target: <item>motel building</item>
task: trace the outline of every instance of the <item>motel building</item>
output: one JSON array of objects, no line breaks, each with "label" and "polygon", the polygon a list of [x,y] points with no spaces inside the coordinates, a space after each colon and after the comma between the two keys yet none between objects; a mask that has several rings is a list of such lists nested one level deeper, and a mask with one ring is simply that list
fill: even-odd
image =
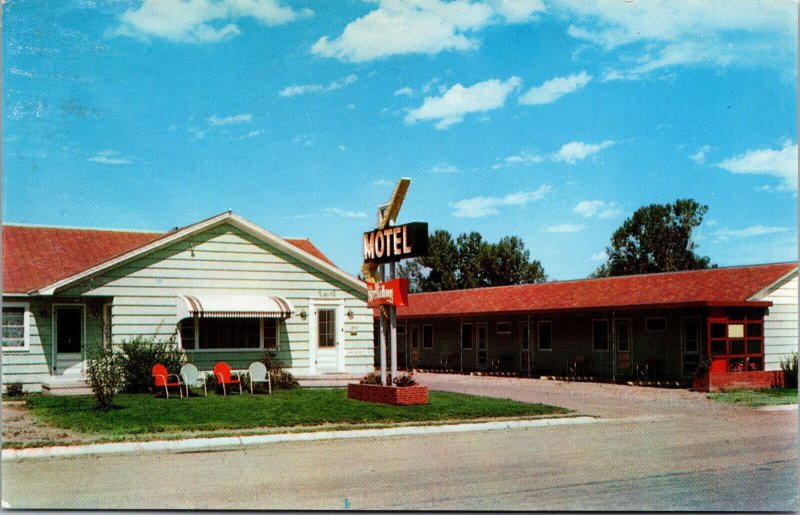
[{"label": "motel building", "polygon": [[339,269],[307,239],[283,239],[228,211],[209,219],[164,233],[10,225],[3,225],[2,328],[2,384],[21,382],[27,391],[67,390],[82,385],[86,362],[104,341],[116,347],[138,336],[166,341],[173,337],[189,362],[209,371],[217,361],[226,361],[235,369],[245,369],[266,351],[274,351],[290,372],[302,380],[358,378],[373,370],[372,310],[366,307],[366,284]]},{"label": "motel building", "polygon": [[408,306],[397,308],[398,357],[401,367],[461,372],[480,371],[607,380],[690,381],[706,359],[713,374],[731,385],[772,386],[782,361],[798,350],[798,263],[782,263],[678,272],[414,294],[409,295]]}]

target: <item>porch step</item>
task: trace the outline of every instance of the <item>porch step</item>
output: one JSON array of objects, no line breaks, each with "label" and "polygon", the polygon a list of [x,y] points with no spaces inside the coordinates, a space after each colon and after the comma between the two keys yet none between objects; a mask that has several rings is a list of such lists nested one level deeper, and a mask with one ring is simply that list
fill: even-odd
[{"label": "porch step", "polygon": [[356,382],[364,376],[361,374],[339,373],[330,373],[332,374],[312,375],[299,375],[295,376],[301,387],[310,388],[321,388],[340,387],[345,388],[349,383]]},{"label": "porch step", "polygon": [[67,395],[91,395],[92,393],[91,389],[86,381],[78,378],[56,378],[42,383],[42,395],[49,395],[62,396]]}]

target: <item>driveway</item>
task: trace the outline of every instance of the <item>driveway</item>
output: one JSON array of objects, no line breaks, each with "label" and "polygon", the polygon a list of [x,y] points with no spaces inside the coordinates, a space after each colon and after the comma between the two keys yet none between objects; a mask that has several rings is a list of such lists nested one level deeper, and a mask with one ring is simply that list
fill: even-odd
[{"label": "driveway", "polygon": [[583,414],[614,418],[647,415],[658,415],[706,416],[736,413],[753,412],[753,409],[729,404],[721,404],[707,399],[705,393],[691,391],[683,389],[644,387],[602,383],[557,381],[537,379],[478,376],[447,374],[418,373],[414,375],[421,384],[427,385],[432,389],[511,399],[525,402],[550,404],[571,409]]}]

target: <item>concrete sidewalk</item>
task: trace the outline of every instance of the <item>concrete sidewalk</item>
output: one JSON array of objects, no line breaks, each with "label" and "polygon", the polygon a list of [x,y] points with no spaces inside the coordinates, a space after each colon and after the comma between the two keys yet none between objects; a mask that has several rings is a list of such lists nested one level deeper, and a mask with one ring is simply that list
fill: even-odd
[{"label": "concrete sidewalk", "polygon": [[2,462],[27,459],[49,458],[95,454],[130,453],[164,451],[186,451],[217,448],[227,448],[285,442],[385,437],[428,434],[457,433],[475,431],[581,425],[606,422],[606,423],[656,421],[664,417],[631,417],[624,419],[601,419],[584,416],[527,420],[514,420],[472,423],[393,427],[389,428],[330,431],[243,436],[200,438],[194,438],[179,440],[164,440],[141,442],[128,442],[15,449],[3,449],[2,454]]}]

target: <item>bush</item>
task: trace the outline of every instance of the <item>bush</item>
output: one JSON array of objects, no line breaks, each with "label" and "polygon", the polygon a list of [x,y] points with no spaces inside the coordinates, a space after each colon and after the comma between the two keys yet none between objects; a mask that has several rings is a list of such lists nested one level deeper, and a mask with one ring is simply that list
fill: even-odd
[{"label": "bush", "polygon": [[149,392],[153,383],[152,368],[157,362],[165,366],[170,374],[178,374],[180,368],[185,360],[185,356],[177,349],[174,336],[165,342],[158,341],[153,337],[137,337],[122,344],[123,355],[122,362],[124,370],[124,392],[129,393],[145,393]]},{"label": "bush", "polygon": [[782,371],[784,372],[784,383],[786,388],[798,388],[798,353],[792,353],[792,355],[781,362],[780,366]]},{"label": "bush", "polygon": [[366,375],[360,379],[359,383],[362,384],[380,385],[381,383],[380,378],[380,374],[374,373],[376,372],[371,372]]},{"label": "bush", "polygon": [[393,382],[396,386],[401,387],[407,387],[414,386],[417,384],[414,378],[413,379],[413,374],[403,374],[395,378]]},{"label": "bush", "polygon": [[265,365],[270,374],[274,388],[279,389],[289,389],[298,388],[299,384],[294,376],[289,372],[285,370],[285,366],[282,361],[277,358],[274,352],[267,351],[262,354],[259,361]]},{"label": "bush", "polygon": [[123,372],[122,357],[112,351],[110,347],[101,345],[97,356],[87,360],[87,376],[89,384],[96,398],[97,410],[106,411],[112,407],[113,397],[119,390],[123,383]]},{"label": "bush", "polygon": [[6,395],[9,397],[20,397],[24,395],[24,391],[22,383],[18,381],[14,382],[6,384]]}]

